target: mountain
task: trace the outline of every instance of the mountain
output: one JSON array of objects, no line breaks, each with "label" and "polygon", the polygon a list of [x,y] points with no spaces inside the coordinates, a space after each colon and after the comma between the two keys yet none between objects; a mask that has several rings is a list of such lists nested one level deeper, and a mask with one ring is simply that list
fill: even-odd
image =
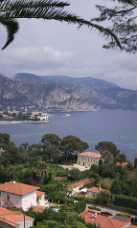
[{"label": "mountain", "polygon": [[28,107],[31,109],[37,109],[41,110],[48,107],[51,110],[74,111],[91,111],[97,109],[137,109],[137,91],[126,89],[121,88],[115,84],[103,80],[86,77],[80,78],[76,78],[65,76],[38,76],[31,74],[23,73],[21,74],[17,74],[14,79],[10,79],[1,75],[0,76],[0,107],[3,108],[8,106],[16,108]]}]

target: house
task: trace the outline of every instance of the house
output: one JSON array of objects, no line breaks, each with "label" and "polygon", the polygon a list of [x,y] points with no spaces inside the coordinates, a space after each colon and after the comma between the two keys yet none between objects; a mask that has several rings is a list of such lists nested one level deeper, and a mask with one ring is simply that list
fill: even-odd
[{"label": "house", "polygon": [[101,160],[101,154],[98,152],[83,152],[78,155],[77,164],[81,166],[83,166],[89,169],[91,169],[89,168],[93,165],[98,165],[100,160]]},{"label": "house", "polygon": [[87,191],[86,196],[91,197],[95,197],[99,194],[106,191],[106,190],[100,187],[90,187],[92,188],[88,188]]},{"label": "house", "polygon": [[48,201],[45,196],[45,193],[39,191],[39,187],[20,183],[13,181],[14,182],[9,182],[2,184],[0,184],[0,206],[6,208],[18,208],[24,210],[22,211],[27,211],[31,208],[39,205],[40,206],[48,207]]},{"label": "house", "polygon": [[5,152],[6,151],[2,148],[4,147],[0,147],[0,156],[4,154]]},{"label": "house", "polygon": [[100,226],[98,227],[105,228],[137,228],[137,226],[131,224],[131,222],[130,218],[121,218],[117,216],[113,216],[108,213],[104,213],[92,210],[93,209],[86,208],[84,212],[81,214],[81,218],[83,219],[86,224],[95,224]]},{"label": "house", "polygon": [[123,168],[127,168],[129,164],[127,163],[129,162],[117,162],[116,165],[116,167]]},{"label": "house", "polygon": [[[82,180],[75,182],[69,185],[68,186],[68,191],[72,192],[71,193],[70,195],[72,196],[82,192],[83,187],[89,184],[90,184],[90,180],[88,179],[82,179]],[[85,192],[85,189],[84,190]]]},{"label": "house", "polygon": [[24,228],[29,228],[33,226],[33,222],[34,222],[32,218],[28,216],[22,214],[22,213],[9,210],[9,209],[4,208],[0,208],[0,228],[22,228],[26,227]]}]

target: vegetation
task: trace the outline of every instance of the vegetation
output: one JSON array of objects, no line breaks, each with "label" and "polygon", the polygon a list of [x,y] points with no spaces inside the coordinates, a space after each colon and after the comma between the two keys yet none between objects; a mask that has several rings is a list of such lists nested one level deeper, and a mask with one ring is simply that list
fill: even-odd
[{"label": "vegetation", "polygon": [[[46,210],[41,214],[36,214],[30,210],[29,214],[34,217],[36,222],[35,227],[76,227],[89,228],[94,226],[88,226],[84,224],[79,215],[84,209],[87,203],[94,203],[111,207],[121,208],[126,211],[137,214],[137,182],[136,178],[137,174],[136,159],[133,165],[129,163],[125,157],[112,142],[101,142],[96,145],[96,147],[102,155],[102,159],[98,166],[93,166],[88,170],[81,172],[77,169],[67,170],[58,164],[66,164],[76,162],[76,155],[84,149],[88,148],[88,144],[75,136],[67,136],[63,139],[55,134],[47,134],[42,137],[40,143],[35,145],[23,144],[19,146],[15,145],[8,134],[0,133],[0,148],[3,148],[0,157],[0,182],[2,182],[14,180],[30,184],[34,184],[40,186],[42,190],[46,192],[50,201],[58,211],[53,208]],[[74,197],[76,198],[70,197],[69,191],[67,185],[85,178],[91,180],[87,187],[98,186],[106,189],[108,191],[98,194],[96,198]],[[117,162],[121,163],[126,161],[130,164],[124,168],[117,166]],[[70,148],[69,156],[66,161],[66,149]],[[136,220],[133,221],[135,224]]]},{"label": "vegetation", "polygon": [[[7,47],[13,40],[15,35],[19,29],[19,25],[17,19],[20,18],[31,18],[49,20],[56,20],[62,22],[72,23],[78,25],[79,27],[83,26],[83,25],[96,30],[100,32],[104,35],[110,38],[109,44],[103,46],[106,48],[111,48],[118,47],[128,52],[136,52],[137,48],[137,24],[136,20],[137,2],[136,0],[117,0],[115,5],[109,8],[106,6],[98,5],[96,6],[100,13],[98,17],[87,20],[69,12],[64,9],[70,5],[67,1],[43,0],[39,0],[35,1],[33,0],[29,0],[25,1],[21,0],[12,1],[8,0],[0,1],[0,23],[7,28],[8,36],[6,43],[3,47],[3,49]],[[106,27],[105,27],[107,23],[109,25]],[[104,26],[102,25],[104,21]],[[113,2],[112,0],[109,1]]]}]

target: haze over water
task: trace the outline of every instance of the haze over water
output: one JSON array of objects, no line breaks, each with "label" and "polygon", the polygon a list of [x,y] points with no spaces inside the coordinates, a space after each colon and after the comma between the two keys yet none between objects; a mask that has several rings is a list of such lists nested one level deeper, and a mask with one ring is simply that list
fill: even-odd
[{"label": "haze over water", "polygon": [[89,143],[90,147],[93,148],[97,142],[105,140],[106,141],[111,141],[117,144],[118,148],[127,155],[130,160],[134,159],[134,157],[137,157],[137,111],[123,111],[119,110],[113,111],[103,110],[105,111],[79,113],[81,112],[72,113],[70,117],[66,117],[64,113],[58,114],[51,114],[49,117],[49,122],[47,123],[0,123],[0,132],[4,132],[9,133],[14,141],[19,144],[26,142],[30,143],[30,144],[39,142],[42,135],[48,133],[56,133],[62,137],[68,135],[73,135],[78,136]]}]

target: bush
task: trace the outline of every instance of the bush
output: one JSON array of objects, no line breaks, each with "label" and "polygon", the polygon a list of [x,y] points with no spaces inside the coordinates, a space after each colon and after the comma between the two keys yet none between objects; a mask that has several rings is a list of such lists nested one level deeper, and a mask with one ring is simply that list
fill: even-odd
[{"label": "bush", "polygon": [[127,196],[123,195],[113,195],[113,197],[112,197],[114,205],[117,205],[123,207],[135,209],[137,210],[137,198]]}]

